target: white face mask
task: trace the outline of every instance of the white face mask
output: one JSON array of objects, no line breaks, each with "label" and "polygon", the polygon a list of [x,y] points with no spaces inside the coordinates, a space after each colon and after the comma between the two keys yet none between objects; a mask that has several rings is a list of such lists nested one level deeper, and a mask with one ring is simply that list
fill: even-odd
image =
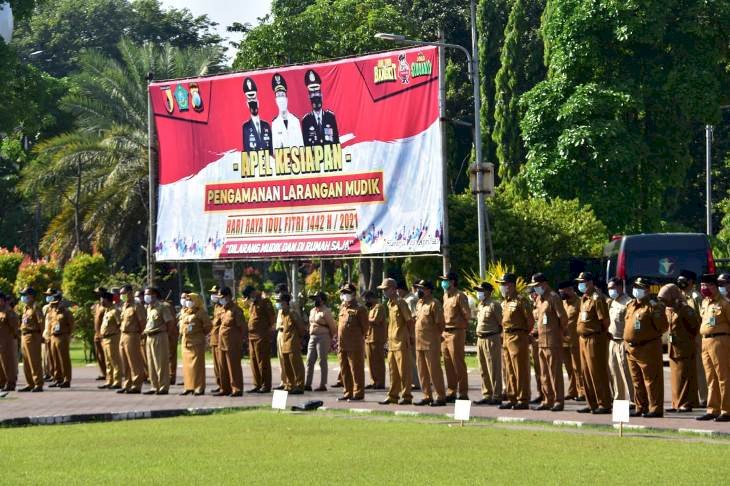
[{"label": "white face mask", "polygon": [[181,297],[179,302],[181,306],[185,306],[186,299],[185,299]]},{"label": "white face mask", "polygon": [[147,304],[151,304],[153,300],[153,297],[150,295],[145,295],[144,298],[144,302]]},{"label": "white face mask", "polygon": [[508,287],[505,285],[501,285],[499,288],[500,292],[503,297],[506,297],[508,293]]},{"label": "white face mask", "polygon": [[142,303],[139,297],[135,297],[134,300],[136,304],[140,304]]},{"label": "white face mask", "polygon": [[579,292],[584,293],[587,291],[587,283],[583,282],[581,282],[578,284],[578,288]]},{"label": "white face mask", "polygon": [[718,289],[720,293],[722,296],[726,296],[727,294],[727,288],[725,287],[719,287]]},{"label": "white face mask", "polygon": [[639,300],[643,299],[646,295],[646,291],[645,289],[637,288],[633,288],[632,291],[632,295],[638,300]]},{"label": "white face mask", "polygon": [[217,295],[212,295],[211,298],[211,302],[214,303],[219,303],[220,301],[220,297]]},{"label": "white face mask", "polygon": [[46,296],[45,300],[47,304],[48,303],[51,303],[53,300],[53,296]]},{"label": "white face mask", "polygon": [[286,113],[288,108],[288,98],[285,96],[277,96],[275,100],[280,113]]},{"label": "white face mask", "polygon": [[21,302],[24,304],[29,304],[30,302],[30,297],[26,296],[22,296],[21,298]]},{"label": "white face mask", "polygon": [[184,303],[184,307],[188,308],[192,308],[194,304],[193,305],[193,301],[189,300],[185,300]]},{"label": "white face mask", "polygon": [[477,294],[476,295],[478,300],[480,301],[484,300],[485,296],[485,293],[483,292],[477,292]]},{"label": "white face mask", "polygon": [[617,290],[612,288],[608,290],[608,294],[611,299],[615,299],[617,298],[619,294]]},{"label": "white face mask", "polygon": [[226,298],[222,298],[218,299],[218,304],[222,306],[226,306],[227,304],[228,303]]},{"label": "white face mask", "polygon": [[544,288],[540,286],[537,286],[534,288],[537,295],[540,296],[544,295]]},{"label": "white face mask", "polygon": [[340,295],[343,302],[348,303],[353,301],[354,297],[352,294],[346,294],[348,293]]}]

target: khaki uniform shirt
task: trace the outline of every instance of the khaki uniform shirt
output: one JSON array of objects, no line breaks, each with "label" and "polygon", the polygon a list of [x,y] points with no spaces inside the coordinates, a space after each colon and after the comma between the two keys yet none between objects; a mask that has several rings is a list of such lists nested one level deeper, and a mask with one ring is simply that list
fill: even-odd
[{"label": "khaki uniform shirt", "polygon": [[666,314],[669,325],[669,357],[673,359],[685,359],[695,357],[695,337],[697,336],[701,322],[699,315],[688,304],[680,303],[673,308],[666,307]]},{"label": "khaki uniform shirt", "polygon": [[445,323],[443,309],[440,303],[431,296],[427,299],[420,299],[417,305],[416,314],[415,332],[416,336],[416,351],[428,351],[436,347],[440,348],[441,340],[441,335],[445,328]]},{"label": "khaki uniform shirt", "polygon": [[183,346],[188,347],[204,345],[206,341],[206,335],[210,332],[212,325],[209,317],[206,311],[202,309],[195,311],[185,308],[181,313],[179,324],[179,330],[182,337]]},{"label": "khaki uniform shirt", "polygon": [[702,301],[701,312],[702,323],[700,330],[700,334],[704,336],[711,334],[726,333],[730,333],[730,303],[720,295],[716,299],[706,298]]},{"label": "khaki uniform shirt", "polygon": [[217,303],[213,304],[213,315],[211,320],[212,326],[210,334],[209,341],[210,346],[219,346],[219,334],[221,323],[221,316],[222,306]]},{"label": "khaki uniform shirt", "polygon": [[563,305],[567,316],[568,322],[566,330],[563,337],[563,347],[573,347],[579,345],[577,330],[577,325],[580,313],[580,308],[581,302],[579,297],[575,295],[563,301]]},{"label": "khaki uniform shirt", "polygon": [[502,312],[502,326],[505,332],[520,331],[531,332],[534,322],[531,306],[528,300],[518,295],[513,297],[507,297],[501,302]]},{"label": "khaki uniform shirt", "polygon": [[368,311],[368,319],[369,327],[365,342],[384,345],[388,337],[388,324],[386,320],[386,310],[384,304],[376,304]]},{"label": "khaki uniform shirt", "polygon": [[102,338],[101,327],[103,318],[105,311],[105,307],[98,302],[94,304],[92,309],[94,322],[94,339],[98,341]]},{"label": "khaki uniform shirt", "polygon": [[26,306],[22,316],[21,326],[20,329],[22,334],[42,333],[44,329],[43,317],[40,306],[36,303],[31,304],[33,305]]},{"label": "khaki uniform shirt", "polygon": [[349,305],[343,303],[340,308],[338,320],[338,329],[339,349],[342,351],[355,351],[359,349],[363,349],[364,339],[368,331],[368,314],[365,308],[355,302]]},{"label": "khaki uniform shirt", "polygon": [[151,304],[149,304],[147,308],[146,325],[144,332],[147,335],[152,335],[168,331],[168,323],[176,319],[170,310],[169,306],[158,300]]},{"label": "khaki uniform shirt", "polygon": [[108,307],[100,306],[105,309],[102,318],[102,323],[100,329],[101,338],[108,338],[120,334],[120,322],[119,313],[115,306]]},{"label": "khaki uniform shirt", "polygon": [[606,332],[608,328],[604,321],[609,319],[608,307],[605,299],[601,292],[596,289],[590,294],[584,294],[581,299],[580,313],[577,328],[577,333],[581,336],[588,336],[601,333]]},{"label": "khaki uniform shirt", "polygon": [[335,321],[331,311],[327,306],[323,305],[320,308],[314,307],[310,310],[309,319],[309,331],[310,335],[330,335],[332,338],[337,332],[337,324]]},{"label": "khaki uniform shirt", "polygon": [[467,329],[471,315],[471,310],[469,306],[468,299],[464,293],[455,289],[450,289],[444,293],[443,306],[445,329]]},{"label": "khaki uniform shirt", "polygon": [[623,339],[625,324],[626,308],[628,304],[632,299],[627,294],[621,294],[617,299],[613,299],[608,306],[609,308],[609,316],[610,322],[608,332],[612,335],[614,339]]},{"label": "khaki uniform shirt", "polygon": [[630,343],[640,344],[661,338],[662,334],[667,331],[669,325],[667,321],[666,310],[662,304],[650,299],[639,300],[633,299],[627,304],[626,311],[626,323],[623,336],[624,340]]},{"label": "khaki uniform shirt", "polygon": [[270,339],[271,333],[276,323],[277,317],[273,305],[269,299],[260,298],[249,306],[249,314],[248,327],[249,339]]},{"label": "khaki uniform shirt", "polygon": [[215,328],[215,321],[211,331],[211,346],[213,342],[213,332],[217,334],[216,342],[222,351],[228,351],[230,346],[236,346],[241,347],[246,330],[244,315],[242,309],[236,304],[232,302],[227,302],[226,306],[216,305],[217,309],[218,329]]},{"label": "khaki uniform shirt", "polygon": [[5,310],[0,310],[0,342],[6,342],[9,340],[17,338],[19,331],[19,320],[17,315],[14,310],[8,308]]},{"label": "khaki uniform shirt", "polygon": [[495,334],[501,332],[502,320],[502,308],[494,299],[489,299],[478,303],[477,312],[477,322],[476,333],[478,337],[486,337],[486,334]]},{"label": "khaki uniform shirt", "polygon": [[563,344],[563,336],[568,324],[568,318],[561,299],[557,293],[551,290],[538,298],[536,304],[537,313],[536,320],[536,326],[538,330],[538,346],[544,348],[561,348]]},{"label": "khaki uniform shirt", "polygon": [[146,318],[143,305],[127,302],[122,305],[121,310],[121,332],[127,334],[139,334],[143,332],[146,323],[145,318]]},{"label": "khaki uniform shirt", "polygon": [[415,330],[414,321],[408,305],[406,301],[401,299],[387,301],[388,324],[387,322],[388,342],[388,347],[389,351],[400,351],[410,349],[411,344],[415,341]]},{"label": "khaki uniform shirt", "polygon": [[301,341],[307,329],[306,323],[299,313],[291,309],[288,311],[280,310],[280,314],[282,334],[281,353],[295,353],[301,351]]},{"label": "khaki uniform shirt", "polygon": [[47,323],[49,327],[49,331],[51,336],[69,335],[72,333],[74,325],[74,320],[72,314],[63,304],[57,303],[53,303],[48,307],[47,314]]}]

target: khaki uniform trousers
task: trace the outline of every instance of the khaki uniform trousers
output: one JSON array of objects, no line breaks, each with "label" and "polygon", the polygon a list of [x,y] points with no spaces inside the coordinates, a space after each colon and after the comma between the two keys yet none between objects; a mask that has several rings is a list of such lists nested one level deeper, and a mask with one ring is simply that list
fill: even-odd
[{"label": "khaki uniform trousers", "polygon": [[582,376],[580,360],[580,349],[579,345],[574,346],[563,346],[563,361],[568,377],[568,389],[567,396],[572,397],[585,397],[585,391]]},{"label": "khaki uniform trousers", "polygon": [[339,361],[344,389],[344,396],[350,398],[359,398],[364,397],[364,384],[365,380],[364,367],[364,346],[354,350],[345,351],[340,349],[338,353]]},{"label": "khaki uniform trousers", "polygon": [[614,400],[625,400],[634,401],[634,391],[627,357],[626,344],[621,340],[609,340],[609,369],[611,376],[611,380]]},{"label": "khaki uniform trousers", "polygon": [[228,346],[226,351],[222,350],[220,345],[217,346],[219,355],[220,389],[222,393],[235,393],[243,391],[243,377],[241,361],[241,341]]},{"label": "khaki uniform trousers", "polygon": [[580,337],[581,368],[583,376],[583,381],[585,389],[585,396],[589,407],[593,410],[600,407],[607,409],[612,409],[612,404],[608,373],[608,336],[604,333],[584,337]]},{"label": "khaki uniform trousers", "polygon": [[63,334],[61,335],[53,335],[51,338],[51,358],[53,363],[54,375],[54,380],[58,383],[70,383],[72,378],[72,371],[70,355],[70,336]]},{"label": "khaki uniform trousers", "polygon": [[481,376],[481,391],[484,399],[501,400],[502,390],[502,358],[501,354],[502,348],[502,336],[498,333],[483,338],[479,337],[477,341],[477,350]]},{"label": "khaki uniform trousers", "polygon": [[530,348],[532,365],[536,382],[536,388],[539,400],[543,398],[543,395],[540,383],[540,378],[541,374],[540,363],[539,349],[538,340],[536,336],[531,336],[530,343]]},{"label": "khaki uniform trousers", "polygon": [[388,352],[388,366],[390,378],[390,386],[388,392],[388,398],[394,402],[401,398],[408,400],[412,400],[412,376],[411,353],[412,347],[402,344],[400,350],[393,350]]},{"label": "khaki uniform trousers", "polygon": [[17,381],[17,371],[18,367],[17,350],[17,341],[13,338],[9,338],[0,343],[0,386],[11,388],[15,388]]},{"label": "khaki uniform trousers", "polygon": [[435,345],[429,350],[416,350],[418,374],[421,385],[421,389],[426,399],[433,400],[433,390],[436,395],[436,400],[442,401],[445,400],[446,394],[443,373],[441,367],[441,350],[439,346]]},{"label": "khaki uniform trousers", "polygon": [[121,339],[121,354],[124,379],[123,387],[127,390],[141,390],[144,379],[144,363],[140,345],[140,335],[137,333],[123,333]]},{"label": "khaki uniform trousers", "polygon": [[147,360],[149,368],[149,377],[153,389],[157,391],[169,391],[170,382],[169,365],[170,360],[169,355],[169,340],[166,332],[160,332],[146,337],[146,348]]},{"label": "khaki uniform trousers", "polygon": [[249,354],[250,362],[253,378],[254,386],[259,389],[269,391],[271,388],[271,381],[272,377],[270,357],[271,349],[270,339],[258,338],[249,339]]},{"label": "khaki uniform trousers", "polygon": [[366,343],[366,348],[365,348],[371,380],[373,385],[377,388],[385,388],[385,376],[386,372],[385,367],[385,354],[384,343]]},{"label": "khaki uniform trousers", "polygon": [[701,402],[707,402],[708,398],[708,384],[702,356],[702,339],[701,335],[697,335],[695,343],[695,350],[696,352],[695,361],[697,382],[695,390],[691,390],[693,407],[700,407]]},{"label": "khaki uniform trousers", "polygon": [[140,352],[142,356],[143,362],[143,372],[142,374],[143,378],[143,382],[149,380],[149,368],[147,360],[146,343],[147,340],[146,335],[142,334],[140,336]]},{"label": "khaki uniform trousers", "polygon": [[107,385],[117,387],[117,386],[121,387],[123,374],[122,371],[122,360],[120,352],[120,334],[115,334],[115,335],[103,338],[102,343],[106,368],[106,381]]},{"label": "khaki uniform trousers", "polygon": [[173,384],[176,382],[178,359],[177,355],[178,351],[178,333],[167,333],[169,342],[168,348],[169,350],[169,361],[170,379],[170,383]]},{"label": "khaki uniform trousers", "polygon": [[411,346],[410,349],[411,366],[412,374],[412,386],[420,388],[420,381],[416,362],[417,362],[415,346]]},{"label": "khaki uniform trousers", "polygon": [[43,378],[42,357],[42,338],[41,333],[34,332],[29,334],[24,334],[21,339],[21,345],[23,360],[24,373],[27,385],[33,387],[42,387],[44,382]]},{"label": "khaki uniform trousers", "polygon": [[54,374],[51,357],[51,349],[50,338],[47,342],[44,338],[42,349],[43,356],[44,378],[53,378]]},{"label": "khaki uniform trousers", "polygon": [[656,339],[645,344],[633,347],[628,346],[627,352],[630,371],[634,389],[636,412],[663,413],[664,387],[663,368],[661,339]]},{"label": "khaki uniform trousers", "polygon": [[558,405],[563,407],[564,403],[564,384],[562,370],[562,347],[548,348],[550,347],[539,347],[539,358],[541,374],[539,375],[540,381],[541,394],[543,399],[542,404],[550,407]]},{"label": "khaki uniform trousers", "polygon": [[672,359],[670,356],[669,363],[671,376],[672,398],[672,408],[678,409],[683,408],[692,408],[693,398],[693,391],[696,391],[697,376],[695,362],[697,357],[693,356],[688,358],[682,358]]},{"label": "khaki uniform trousers", "polygon": [[193,344],[183,342],[182,356],[183,374],[184,390],[191,390],[200,393],[204,392],[206,383],[205,378],[205,343]]},{"label": "khaki uniform trousers", "polygon": [[94,339],[94,349],[97,361],[98,366],[100,371],[100,376],[107,377],[107,366],[102,339],[102,338]]},{"label": "khaki uniform trousers", "polygon": [[305,371],[302,357],[300,352],[282,353],[282,370],[284,375],[283,380],[287,391],[298,390],[303,390],[304,386]]},{"label": "khaki uniform trousers", "polygon": [[443,332],[444,339],[441,345],[447,384],[447,396],[457,395],[461,398],[467,399],[468,395],[468,375],[464,353],[465,346],[466,330],[462,329],[450,329]]},{"label": "khaki uniform trousers", "polygon": [[215,379],[216,386],[218,390],[222,390],[221,377],[221,371],[222,353],[220,350],[218,345],[210,345],[211,352],[213,359],[213,367]]},{"label": "khaki uniform trousers", "polygon": [[531,352],[530,345],[530,337],[524,332],[517,332],[515,333],[505,333],[503,347],[506,351],[506,360],[504,364],[508,380],[507,393],[507,398],[510,403],[528,404],[530,400],[530,356]]},{"label": "khaki uniform trousers", "polygon": [[291,384],[286,381],[287,377],[288,378],[284,370],[284,362],[283,364],[284,357],[282,352],[283,334],[282,330],[277,331],[276,340],[277,357],[279,361],[280,365],[280,385],[287,389],[291,388]]},{"label": "khaki uniform trousers", "polygon": [[708,401],[707,412],[714,415],[723,414],[730,414],[730,336],[724,335],[711,338],[702,338],[702,360],[708,385]]}]

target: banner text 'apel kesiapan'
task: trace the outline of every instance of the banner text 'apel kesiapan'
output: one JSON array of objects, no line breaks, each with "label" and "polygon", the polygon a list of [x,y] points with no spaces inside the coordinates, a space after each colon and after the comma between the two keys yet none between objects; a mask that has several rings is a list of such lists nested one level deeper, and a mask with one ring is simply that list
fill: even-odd
[{"label": "banner text 'apel kesiapan'", "polygon": [[159,177],[156,255],[157,261],[276,258],[440,252],[443,218],[441,147],[438,108],[438,50],[429,47],[377,54],[325,63],[150,84],[150,91],[159,143]]}]

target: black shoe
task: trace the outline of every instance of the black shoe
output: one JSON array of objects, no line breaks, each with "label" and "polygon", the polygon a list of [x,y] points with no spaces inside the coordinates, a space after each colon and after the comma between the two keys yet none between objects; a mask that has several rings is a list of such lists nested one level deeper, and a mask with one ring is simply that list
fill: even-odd
[{"label": "black shoe", "polygon": [[332,388],[342,388],[344,385],[340,382],[338,382],[333,385],[332,384]]},{"label": "black shoe", "polygon": [[446,403],[448,403],[444,400],[434,400],[436,401],[432,401],[430,404],[431,407],[435,407],[446,406]]},{"label": "black shoe", "polygon": [[458,396],[457,399],[460,400],[464,400],[468,401],[469,399],[468,395],[464,395],[462,396]]},{"label": "black shoe", "polygon": [[19,392],[29,392],[33,389],[32,388],[31,386],[26,386],[17,390]]},{"label": "black shoe", "polygon": [[267,388],[261,388],[263,389],[259,389],[257,393],[262,394],[271,393],[271,390]]},{"label": "black shoe", "polygon": [[681,408],[677,409],[677,413],[690,413],[694,410],[690,407],[686,408]]},{"label": "black shoe", "polygon": [[95,379],[95,381],[101,381],[106,380],[106,376],[102,375],[98,375]]},{"label": "black shoe", "polygon": [[591,413],[592,411],[590,407],[583,407],[585,408],[578,409],[577,412],[578,413]]},{"label": "black shoe", "polygon": [[65,382],[58,385],[59,388],[70,388],[70,384],[71,383]]},{"label": "black shoe", "polygon": [[97,386],[98,389],[106,389],[110,388],[110,385],[106,384],[102,385]]},{"label": "black shoe", "polygon": [[220,387],[218,387],[216,388],[211,390],[211,394],[213,394],[217,393],[221,391]]},{"label": "black shoe", "polygon": [[701,421],[706,421],[715,420],[718,416],[708,413],[705,414],[696,418],[696,420]]},{"label": "black shoe", "polygon": [[650,413],[646,413],[642,414],[642,417],[645,418],[661,418],[663,417],[663,413],[661,412],[648,412]]},{"label": "black shoe", "polygon": [[420,386],[416,385],[412,385],[412,388],[410,389],[415,390],[419,390],[421,389]]},{"label": "black shoe", "polygon": [[304,391],[311,392],[313,391],[311,386],[305,386],[304,389]]},{"label": "black shoe", "polygon": [[286,387],[282,384],[276,387],[274,387],[274,390],[284,390],[285,388]]},{"label": "black shoe", "polygon": [[145,395],[155,395],[157,393],[156,390],[149,390],[142,393]]},{"label": "black shoe", "polygon": [[304,393],[302,389],[293,389],[288,393],[291,395],[301,395]]},{"label": "black shoe", "polygon": [[568,401],[566,400],[576,400],[577,396],[571,395],[567,396],[566,397],[565,395],[564,400]]},{"label": "black shoe", "polygon": [[407,399],[403,398],[398,401],[398,405],[411,405],[412,403],[412,399]]},{"label": "black shoe", "polygon": [[484,399],[484,398],[482,399],[473,401],[472,403],[475,405],[488,405],[490,404],[490,400],[488,399]]},{"label": "black shoe", "polygon": [[373,389],[375,389],[375,385],[373,384],[368,384],[370,385],[366,385],[364,388],[368,390]]},{"label": "black shoe", "polygon": [[378,402],[379,405],[384,405],[395,404],[396,402],[391,400],[390,398],[387,398],[383,400]]},{"label": "black shoe", "polygon": [[258,393],[260,389],[261,388],[255,387],[257,388],[253,388],[246,391],[246,393]]},{"label": "black shoe", "polygon": [[457,399],[455,395],[447,395],[445,399],[445,402],[448,403],[455,403],[456,399]]},{"label": "black shoe", "polygon": [[534,411],[542,411],[549,410],[552,408],[546,404],[542,404],[540,405],[531,409]]},{"label": "black shoe", "polygon": [[211,392],[212,396],[219,397],[224,396],[228,396],[231,394],[219,390],[219,391],[212,393]]},{"label": "black shoe", "polygon": [[176,385],[176,380],[175,378],[171,378],[170,383],[170,385]]},{"label": "black shoe", "polygon": [[362,396],[358,397],[353,397],[348,399],[347,401],[350,402],[359,401],[363,401],[364,399],[364,397]]},{"label": "black shoe", "polygon": [[586,401],[586,400],[585,396],[579,396],[572,399],[577,402],[582,402]]},{"label": "black shoe", "polygon": [[714,421],[719,422],[730,422],[730,414],[722,414],[720,415],[714,419]]},{"label": "black shoe", "polygon": [[118,390],[115,392],[118,394],[123,394],[127,393],[128,390],[123,388]]},{"label": "black shoe", "polygon": [[502,401],[498,399],[491,399],[487,400],[487,405],[497,405],[497,406],[502,404]]},{"label": "black shoe", "polygon": [[58,382],[54,382],[47,386],[50,388],[56,388],[60,386],[60,383]]},{"label": "black shoe", "polygon": [[141,389],[139,389],[131,388],[126,391],[127,394],[141,394]]},{"label": "black shoe", "polygon": [[121,385],[117,385],[109,387],[109,389],[114,390],[119,390],[123,388]]},{"label": "black shoe", "polygon": [[550,407],[550,411],[555,412],[560,412],[564,410],[564,405],[560,404],[555,404],[551,409]]},{"label": "black shoe", "polygon": [[167,390],[163,390],[155,392],[157,393],[155,394],[159,395],[168,395],[169,393],[169,391]]},{"label": "black shoe", "polygon": [[432,402],[432,400],[425,398],[422,399],[413,403],[413,405],[418,406],[423,406],[430,405]]},{"label": "black shoe", "polygon": [[508,402],[506,403],[500,404],[498,408],[501,410],[505,410],[512,409],[515,405],[515,404]]},{"label": "black shoe", "polygon": [[665,412],[670,413],[674,413],[678,411],[676,408],[667,408],[666,410],[665,408]]},{"label": "black shoe", "polygon": [[529,410],[529,405],[528,403],[518,404],[520,403],[513,405],[512,409],[515,410]]},{"label": "black shoe", "polygon": [[342,396],[337,398],[337,401],[348,401],[349,399],[349,397],[347,396]]},{"label": "black shoe", "polygon": [[203,391],[196,391],[192,394],[195,396],[202,396],[206,393]]},{"label": "black shoe", "polygon": [[316,392],[326,392],[327,390],[326,386],[323,385],[314,390]]},{"label": "black shoe", "polygon": [[184,396],[191,395],[193,392],[193,390],[184,390],[183,392],[179,393],[180,396]]},{"label": "black shoe", "polygon": [[242,397],[243,395],[243,393],[240,389],[239,391],[231,393],[229,396],[232,397]]},{"label": "black shoe", "polygon": [[37,387],[32,388],[31,392],[34,393],[43,392],[43,388],[41,386],[37,386]]},{"label": "black shoe", "polygon": [[612,412],[612,410],[608,408],[599,407],[591,412],[594,414],[599,415],[611,414]]},{"label": "black shoe", "polygon": [[534,399],[529,402],[531,404],[539,404],[543,401],[543,397],[539,396],[538,397]]},{"label": "black shoe", "polygon": [[639,411],[633,411],[628,415],[631,417],[642,417],[643,415],[643,413]]}]

